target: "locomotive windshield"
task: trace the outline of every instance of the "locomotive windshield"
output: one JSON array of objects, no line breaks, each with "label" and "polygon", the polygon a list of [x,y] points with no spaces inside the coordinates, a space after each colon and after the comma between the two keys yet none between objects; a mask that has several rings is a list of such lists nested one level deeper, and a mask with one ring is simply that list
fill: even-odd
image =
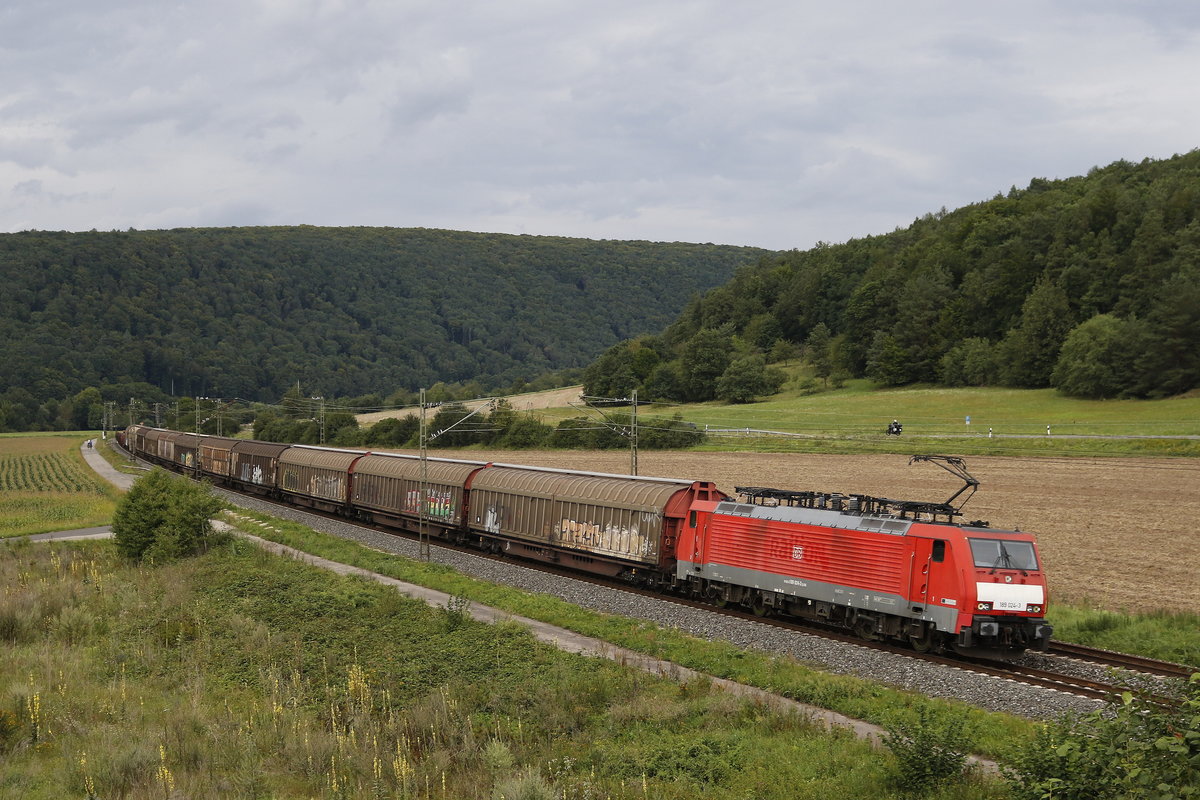
[{"label": "locomotive windshield", "polygon": [[973,556],[974,564],[977,568],[1034,571],[1038,570],[1036,555],[1032,543],[1027,541],[1007,541],[995,539],[982,539],[970,538],[969,541]]}]

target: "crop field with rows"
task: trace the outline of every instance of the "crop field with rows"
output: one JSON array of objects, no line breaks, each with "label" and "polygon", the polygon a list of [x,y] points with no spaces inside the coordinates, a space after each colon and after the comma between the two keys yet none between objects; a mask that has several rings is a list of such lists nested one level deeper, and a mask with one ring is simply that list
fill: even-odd
[{"label": "crop field with rows", "polygon": [[56,491],[101,494],[103,490],[90,470],[83,464],[63,453],[43,453],[22,455],[0,455],[0,491]]},{"label": "crop field with rows", "polygon": [[95,526],[108,523],[115,506],[115,493],[94,474],[79,453],[80,437],[36,435],[0,436],[0,538],[42,532]]}]

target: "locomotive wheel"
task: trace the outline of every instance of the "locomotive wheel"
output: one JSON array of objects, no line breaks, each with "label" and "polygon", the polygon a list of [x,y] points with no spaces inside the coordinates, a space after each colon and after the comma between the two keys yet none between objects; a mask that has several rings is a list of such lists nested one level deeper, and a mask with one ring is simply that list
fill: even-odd
[{"label": "locomotive wheel", "polygon": [[750,606],[750,610],[755,616],[764,617],[768,615],[768,609],[761,595],[755,597]]},{"label": "locomotive wheel", "polygon": [[854,633],[861,638],[870,641],[875,641],[879,638],[875,632],[875,625],[873,620],[867,617],[860,617],[856,619],[853,627]]},{"label": "locomotive wheel", "polygon": [[921,635],[910,635],[908,638],[910,644],[915,651],[922,653],[926,653],[932,650],[934,645],[934,635],[932,626],[926,626]]}]

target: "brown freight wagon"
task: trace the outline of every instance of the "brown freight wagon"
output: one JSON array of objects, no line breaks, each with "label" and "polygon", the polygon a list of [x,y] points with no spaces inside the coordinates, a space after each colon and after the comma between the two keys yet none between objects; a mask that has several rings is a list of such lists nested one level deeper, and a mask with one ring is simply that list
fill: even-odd
[{"label": "brown freight wagon", "polygon": [[287,444],[249,440],[238,440],[231,448],[230,478],[247,490],[259,493],[268,493],[276,487],[278,457],[292,446]]},{"label": "brown freight wagon", "polygon": [[201,471],[212,476],[228,479],[231,475],[232,457],[232,448],[239,440],[230,437],[210,436],[202,436],[199,443],[199,462]]},{"label": "brown freight wagon", "polygon": [[133,425],[127,430],[125,447],[132,453],[139,454],[144,453],[146,449],[145,444],[146,434],[152,429],[144,425]]},{"label": "brown freight wagon", "polygon": [[197,457],[200,437],[192,433],[180,432],[168,433],[167,437],[173,448],[169,459],[172,463],[187,469],[194,469],[198,466]]},{"label": "brown freight wagon", "polygon": [[276,489],[290,495],[295,502],[331,511],[340,511],[346,508],[349,498],[350,474],[355,463],[368,452],[315,447],[303,445],[293,445],[278,457]]},{"label": "brown freight wagon", "polygon": [[554,560],[569,560],[573,565],[605,574],[634,576],[639,568],[665,569],[674,563],[674,546],[693,498],[708,499],[722,496],[710,482],[586,473],[498,464],[479,471],[469,483],[471,515],[467,526],[473,532],[505,540],[504,549],[524,556]]},{"label": "brown freight wagon", "polygon": [[[386,453],[368,453],[354,464],[351,494],[351,501],[356,509],[374,521],[385,524],[406,523],[400,526],[414,530],[421,513],[422,459],[416,456]],[[486,462],[432,458],[426,458],[425,465],[427,475],[425,515],[429,522],[447,529],[461,527],[465,505],[465,487],[471,475],[485,466]]]},{"label": "brown freight wagon", "polygon": [[151,428],[146,431],[144,437],[144,447],[140,451],[152,460],[172,461],[173,449],[171,442],[167,437],[172,432],[164,429]]}]

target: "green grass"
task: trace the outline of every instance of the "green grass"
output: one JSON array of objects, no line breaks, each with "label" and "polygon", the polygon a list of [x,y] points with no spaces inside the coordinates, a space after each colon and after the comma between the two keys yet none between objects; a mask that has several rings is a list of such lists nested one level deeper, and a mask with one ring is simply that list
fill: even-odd
[{"label": "green grass", "polygon": [[1055,628],[1054,637],[1061,640],[1193,666],[1200,669],[1200,615],[1192,613],[1174,613],[1163,611],[1133,614],[1121,613],[1087,607],[1055,605],[1051,621]]},{"label": "green grass", "polygon": [[[1092,401],[1063,397],[1053,389],[947,388],[919,386],[880,390],[867,380],[851,380],[842,388],[806,394],[793,383],[778,395],[751,404],[729,405],[716,402],[674,406],[651,406],[639,408],[639,422],[653,426],[655,418],[668,418],[677,412],[699,427],[775,431],[793,434],[797,437],[712,435],[702,449],[849,453],[934,451],[973,454],[1052,456],[1200,456],[1200,440],[1113,438],[1091,437],[1131,437],[1200,436],[1200,392],[1163,400],[1122,400]],[[582,413],[576,409],[552,409],[540,414],[548,424]],[[905,425],[903,437],[886,437],[884,427],[895,417]],[[1048,424],[1054,437],[1045,437]],[[989,440],[988,428],[996,435]]]},{"label": "green grass", "polygon": [[[0,760],[0,796],[31,798],[90,797],[306,797],[534,798],[747,798],[896,797],[887,756],[844,734],[827,735],[797,715],[777,713],[713,689],[704,681],[681,684],[632,671],[608,661],[571,655],[538,643],[519,625],[480,625],[455,612],[429,608],[384,587],[271,556],[244,542],[227,540],[197,559],[151,569],[119,562],[112,544],[0,545],[0,583],[12,588],[0,598]],[[1004,798],[1001,784],[974,779],[930,796],[942,798]]]},{"label": "green grass", "polygon": [[39,434],[7,435],[0,437],[0,538],[107,524],[111,520],[118,492],[95,475],[78,451],[85,436],[75,434]]}]

